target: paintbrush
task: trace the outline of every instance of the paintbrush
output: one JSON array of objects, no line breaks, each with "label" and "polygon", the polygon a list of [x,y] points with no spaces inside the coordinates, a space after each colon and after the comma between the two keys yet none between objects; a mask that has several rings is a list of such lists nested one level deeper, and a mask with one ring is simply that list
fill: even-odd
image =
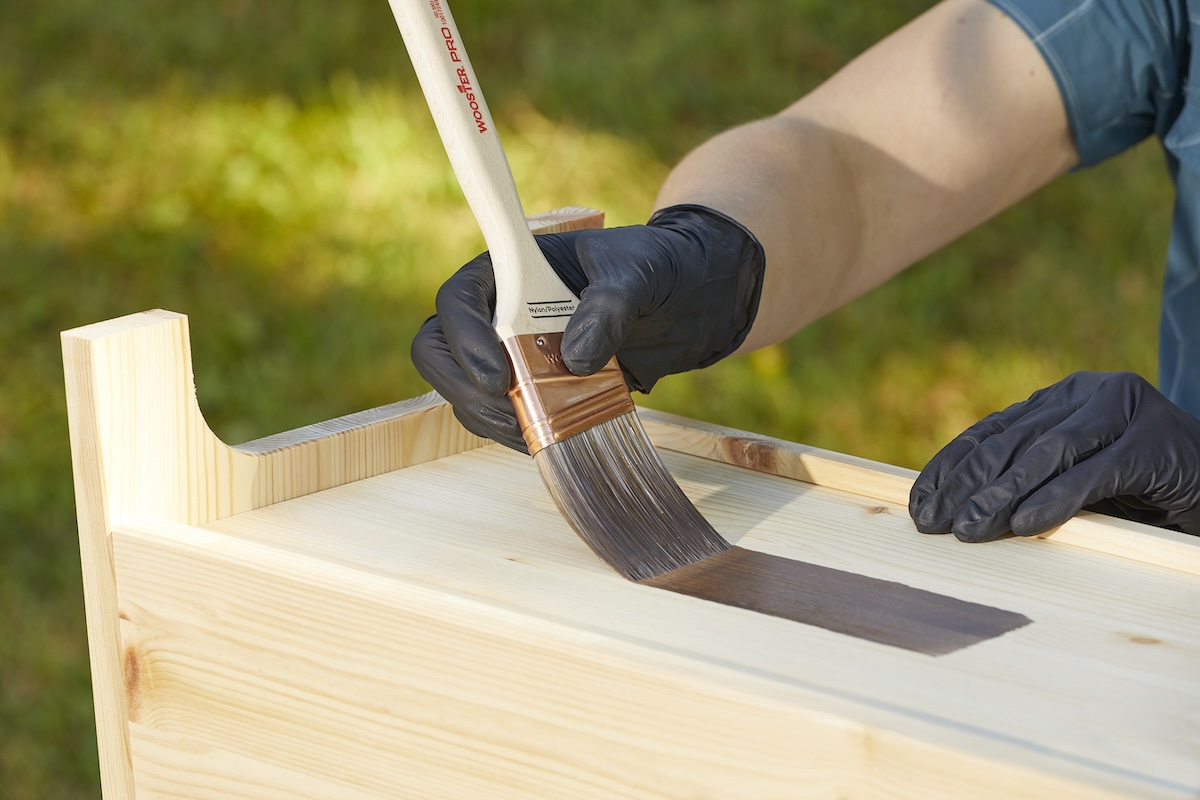
[{"label": "paintbrush", "polygon": [[598,556],[631,581],[648,579],[729,550],[730,546],[699,513],[664,466],[643,428],[615,358],[594,375],[579,378],[566,369],[560,350],[563,329],[579,302],[546,260],[528,228],[513,178],[490,114],[445,0],[388,0],[452,165],[489,248],[497,286],[495,327],[510,360],[514,376],[510,392],[522,432],[544,482],[564,517]]}]

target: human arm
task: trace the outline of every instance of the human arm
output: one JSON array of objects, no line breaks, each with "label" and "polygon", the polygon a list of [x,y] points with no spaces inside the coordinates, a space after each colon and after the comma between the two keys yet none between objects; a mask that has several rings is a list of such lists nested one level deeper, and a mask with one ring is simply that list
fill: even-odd
[{"label": "human arm", "polygon": [[[755,235],[765,251],[765,288],[757,310],[722,306],[692,292],[712,272],[727,276],[749,271],[741,259],[716,264],[709,251],[745,252],[749,248],[730,227],[702,219],[668,232],[654,224],[541,241],[552,263],[584,295],[563,339],[563,352],[571,369],[585,373],[615,354],[624,365],[635,348],[646,365],[641,385],[648,387],[657,376],[702,365],[667,357],[679,349],[673,337],[655,366],[655,352],[667,315],[705,321],[706,334],[746,351],[780,340],[834,308],[858,296],[1071,167],[1076,158],[1056,86],[1036,49],[1012,21],[981,0],[947,0],[859,57],[822,86],[778,115],[736,128],[705,143],[681,162],[661,188],[658,207],[693,204],[718,210]],[[474,431],[520,447],[506,398],[508,366],[490,325],[491,272],[485,260],[476,259],[446,284],[438,296],[438,315],[417,335],[412,354],[423,375],[451,401],[463,422]],[[720,241],[694,258],[696,242]],[[750,331],[724,328],[745,323],[754,318]],[[745,293],[729,293],[729,302],[744,302]]]},{"label": "human arm", "polygon": [[701,145],[678,165],[659,191],[658,206],[687,202],[709,205],[738,220],[756,234],[766,253],[766,284],[754,327],[740,350],[744,352],[784,339],[820,316],[861,295],[1063,173],[1078,161],[1056,83],[1029,37],[1007,16],[982,0],[947,0],[868,50],[811,93],[777,115],[733,129]]}]

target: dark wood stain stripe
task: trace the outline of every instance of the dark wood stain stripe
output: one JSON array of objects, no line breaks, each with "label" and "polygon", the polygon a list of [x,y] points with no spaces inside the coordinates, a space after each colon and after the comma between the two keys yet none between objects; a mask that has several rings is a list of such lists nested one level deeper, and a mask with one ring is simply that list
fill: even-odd
[{"label": "dark wood stain stripe", "polygon": [[932,656],[943,655],[1023,627],[1032,621],[1024,615],[850,572],[736,547],[640,583],[690,596],[790,620]]}]

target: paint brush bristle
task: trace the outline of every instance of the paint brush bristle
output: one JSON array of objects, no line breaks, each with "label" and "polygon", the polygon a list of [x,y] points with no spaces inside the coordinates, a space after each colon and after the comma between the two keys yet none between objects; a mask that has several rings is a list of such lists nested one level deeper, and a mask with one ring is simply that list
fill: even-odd
[{"label": "paint brush bristle", "polygon": [[729,545],[692,504],[669,473],[649,439],[635,412],[630,411],[539,450],[534,457],[544,482],[564,517],[597,555],[630,580],[645,580],[731,549]]},{"label": "paint brush bristle", "polygon": [[629,580],[645,580],[727,550],[731,547],[705,520],[670,475],[641,424],[616,360],[590,376],[575,376],[566,367],[561,354],[562,333],[522,334],[503,341],[513,369],[513,384],[509,392],[524,437],[548,489],[565,519],[597,555]]}]

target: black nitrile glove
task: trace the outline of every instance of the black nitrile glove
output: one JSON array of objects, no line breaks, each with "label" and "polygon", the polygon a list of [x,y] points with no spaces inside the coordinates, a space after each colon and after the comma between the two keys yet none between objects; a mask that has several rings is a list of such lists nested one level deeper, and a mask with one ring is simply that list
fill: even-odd
[{"label": "black nitrile glove", "polygon": [[[734,351],[748,334],[759,302],[765,260],[761,246],[746,228],[718,211],[686,204],[659,210],[646,225],[541,235],[536,238],[553,269],[581,301],[565,328],[561,349],[567,367],[579,376],[596,372],[615,354],[630,387],[647,393],[662,376],[708,366]],[[489,253],[484,253],[463,267],[440,288],[436,301],[437,315],[425,322],[412,343],[412,358],[420,374],[454,407],[455,415],[469,431],[526,452],[509,397],[510,366],[492,324],[496,293]]]},{"label": "black nitrile glove", "polygon": [[1200,535],[1200,420],[1170,402],[1144,379],[1132,373],[1079,372],[973,425],[936,454],[913,484],[908,510],[921,533],[954,533],[961,541],[978,542],[997,538],[1010,530],[1021,536],[1036,535],[1062,524],[1082,508]]}]

